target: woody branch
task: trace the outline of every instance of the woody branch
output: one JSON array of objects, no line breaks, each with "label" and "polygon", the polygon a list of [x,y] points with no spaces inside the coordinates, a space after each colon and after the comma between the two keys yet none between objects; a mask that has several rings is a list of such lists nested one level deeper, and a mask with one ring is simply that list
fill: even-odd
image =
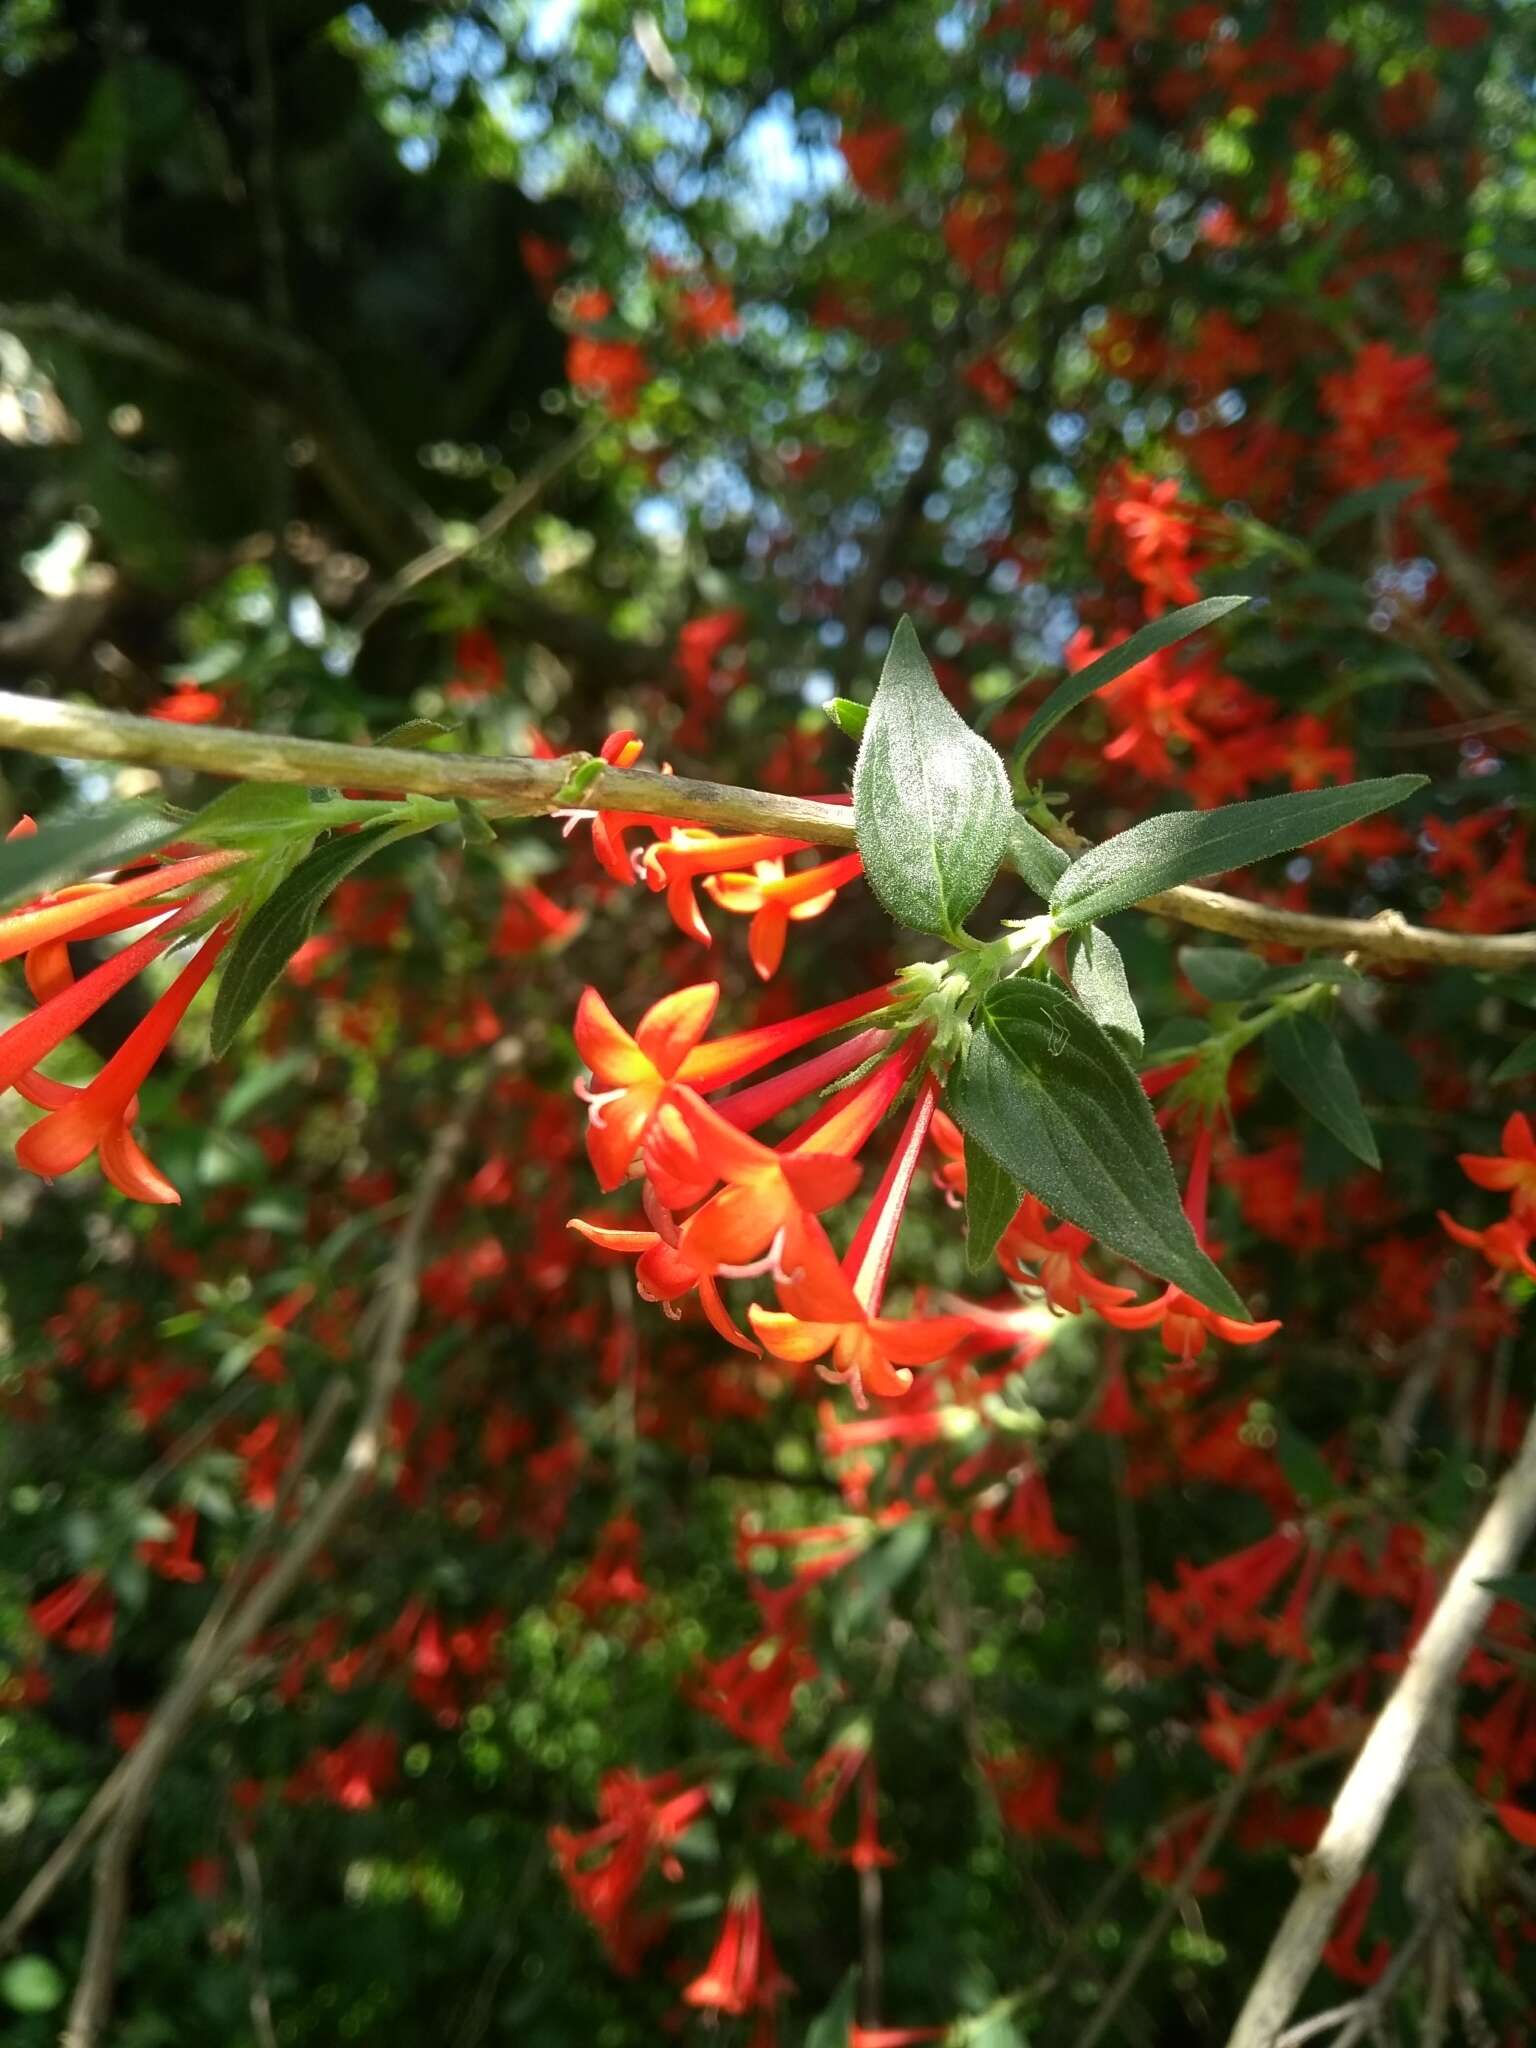
[{"label": "woody branch", "polygon": [[[486,802],[502,817],[540,817],[561,808],[572,773],[591,759],[579,754],[554,760],[370,747],[208,726],[187,726],[0,690],[0,746],[40,755],[176,769],[261,783],[336,785],[376,794],[464,798]],[[1140,908],[1190,925],[1262,944],[1346,951],[1385,963],[1515,972],[1536,966],[1536,931],[1499,935],[1468,934],[1415,927],[1393,913],[1364,920],[1289,911],[1188,884],[1145,899]],[[603,767],[582,788],[578,803],[586,810],[634,812],[738,831],[797,837],[815,845],[850,848],[856,840],[848,806],[633,768]],[[1063,832],[1073,852],[1088,843]]]},{"label": "woody branch", "polygon": [[1532,1419],[1520,1451],[1463,1554],[1400,1679],[1344,1783],[1318,1846],[1303,1866],[1300,1887],[1238,2018],[1227,2048],[1273,2048],[1316,1968],[1336,1917],[1361,1874],[1437,1709],[1446,1701],[1494,1601],[1488,1582],[1513,1569],[1536,1526],[1536,1421]]}]

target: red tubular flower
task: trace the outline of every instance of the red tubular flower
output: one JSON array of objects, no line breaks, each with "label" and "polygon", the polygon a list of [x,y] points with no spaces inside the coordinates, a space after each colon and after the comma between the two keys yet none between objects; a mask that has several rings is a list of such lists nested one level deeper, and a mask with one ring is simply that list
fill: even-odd
[{"label": "red tubular flower", "polygon": [[[49,1113],[20,1140],[16,1156],[27,1169],[49,1177],[70,1171],[96,1150],[107,1180],[134,1199],[174,1204],[180,1197],[142,1152],[131,1132],[137,1091],[234,928],[230,920],[212,932],[177,981],[87,1088],[77,1088],[35,1072],[36,1065],[219,902],[217,875],[245,857],[231,850],[189,856],[110,883],[75,884],[0,918],[0,960],[25,955],[27,980],[39,1007],[0,1036],[0,1093],[11,1088]],[[148,923],[150,930],[77,981],[68,954],[69,942],[95,939]]]},{"label": "red tubular flower", "polygon": [[789,923],[815,919],[831,907],[840,888],[863,874],[862,856],[854,853],[786,875],[782,859],[759,860],[751,873],[729,872],[711,874],[704,879],[707,893],[723,910],[751,917],[747,949],[755,970],[761,979],[770,980],[781,964]]},{"label": "red tubular flower", "polygon": [[1235,1645],[1271,1641],[1272,1625],[1258,1611],[1302,1559],[1304,1544],[1299,1531],[1287,1525],[1241,1551],[1200,1569],[1176,1560],[1177,1589],[1148,1587],[1147,1606],[1150,1619],[1174,1638],[1181,1661],[1211,1668],[1219,1637]]},{"label": "red tubular flower", "polygon": [[842,1265],[816,1221],[802,1218],[785,1252],[786,1277],[777,1284],[781,1310],[769,1311],[753,1303],[748,1316],[767,1350],[789,1363],[809,1363],[832,1353],[833,1365],[823,1375],[845,1381],[861,1407],[870,1388],[881,1396],[904,1393],[912,1381],[909,1367],[934,1362],[960,1343],[969,1329],[964,1317],[946,1316],[904,1321],[879,1315],[892,1252],[917,1164],[938,1101],[939,1084],[931,1074],[923,1083],[889,1165]]},{"label": "red tubular flower", "polygon": [[[146,1157],[128,1129],[137,1093],[235,930],[230,920],[209,935],[175,981],[88,1086],[49,1106],[48,1113],[19,1139],[15,1156],[26,1169],[49,1179],[70,1172],[94,1152],[99,1152],[104,1173],[117,1188],[140,1200],[160,1204],[180,1202],[178,1193]],[[64,990],[0,1040],[0,1075],[12,1041],[59,1004],[68,1012],[71,998],[87,987],[88,980]]]},{"label": "red tubular flower", "polygon": [[599,1826],[580,1835],[560,1826],[550,1828],[547,1838],[574,1903],[595,1928],[616,1968],[629,1975],[664,1924],[660,1916],[640,1916],[633,1907],[637,1891],[653,1864],[672,1881],[682,1874],[672,1846],[709,1807],[708,1787],[685,1788],[679,1773],[666,1773],[646,1779],[624,1770],[605,1772],[598,1791]]},{"label": "red tubular flower", "polygon": [[662,998],[646,1012],[633,1038],[620,1026],[595,988],[583,990],[574,1027],[577,1047],[603,1092],[585,1095],[591,1107],[587,1147],[601,1186],[610,1191],[620,1184],[673,1080],[708,1094],[884,1006],[894,991],[889,985],[783,1022],[740,1033],[707,1046],[701,1043],[718,1003],[719,986],[708,982]]},{"label": "red tubular flower", "polygon": [[765,1631],[723,1659],[701,1665],[685,1689],[685,1697],[697,1708],[717,1720],[733,1734],[781,1764],[788,1762],[782,1745],[797,1687],[818,1675],[817,1663],[794,1628],[778,1633]]},{"label": "red tubular flower", "polygon": [[[661,821],[645,814],[611,811],[602,813],[575,808],[552,813],[563,820],[562,832],[567,838],[584,822],[591,826],[593,852],[603,867],[621,885],[634,887],[639,878],[635,868],[638,856],[630,854],[625,833],[638,828],[660,835],[666,828]],[[600,757],[608,766],[622,768],[632,767],[642,753],[645,744],[629,729],[620,729],[610,734],[601,746]]]},{"label": "red tubular flower", "polygon": [[695,879],[747,869],[757,863],[781,861],[784,855],[807,850],[805,841],[762,834],[722,836],[697,825],[674,825],[667,836],[648,846],[640,860],[641,873],[653,892],[666,891],[668,910],[679,929],[706,946],[712,944],[712,936],[703,919],[692,890]]},{"label": "red tubular flower", "polygon": [[195,1509],[178,1508],[171,1511],[167,1518],[172,1525],[171,1534],[164,1538],[143,1540],[137,1545],[136,1554],[143,1563],[164,1578],[188,1584],[201,1582],[205,1575],[204,1566],[193,1557],[198,1519]]},{"label": "red tubular flower", "polygon": [[80,1654],[103,1655],[111,1646],[115,1624],[115,1600],[102,1572],[94,1569],[77,1576],[29,1607],[27,1616],[36,1633],[59,1644],[61,1648]]},{"label": "red tubular flower", "polygon": [[682,1998],[687,2005],[737,2016],[773,2008],[793,1987],[778,1966],[766,1925],[756,1882],[749,1878],[740,1880],[732,1889],[715,1948],[704,1970],[683,1989]]},{"label": "red tubular flower", "polygon": [[1058,1811],[1063,1774],[1060,1762],[1047,1762],[1022,1749],[986,1763],[984,1769],[1005,1826],[1012,1832],[1027,1837],[1047,1837],[1060,1840],[1085,1853],[1093,1853],[1098,1845],[1094,1830],[1066,1821]]},{"label": "red tubular flower", "polygon": [[[1264,1341],[1282,1326],[1279,1319],[1248,1323],[1216,1312],[1172,1284],[1148,1303],[1126,1306],[1103,1303],[1099,1308],[1106,1321],[1123,1330],[1162,1329],[1166,1349],[1188,1367],[1204,1350],[1210,1334],[1243,1346]],[[1210,1125],[1203,1125],[1196,1141],[1183,1207],[1202,1247],[1206,1245],[1206,1221],[1212,1134]]]}]

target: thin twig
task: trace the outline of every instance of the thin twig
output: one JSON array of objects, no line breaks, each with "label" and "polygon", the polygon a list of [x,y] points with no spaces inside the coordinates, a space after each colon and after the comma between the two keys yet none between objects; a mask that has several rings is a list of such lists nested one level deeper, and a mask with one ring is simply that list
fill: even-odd
[{"label": "thin twig", "polygon": [[598,418],[567,438],[510,487],[462,540],[438,542],[413,558],[367,598],[350,623],[359,636],[366,635],[379,618],[425,581],[469,557],[488,544],[542,497],[547,488],[591,447],[607,423]]},{"label": "thin twig", "polygon": [[[107,1829],[97,1862],[97,1901],[82,1979],[89,1996],[81,2008],[82,2031],[71,2039],[70,2048],[90,2048],[101,2025],[101,1959],[114,1960],[127,1865],[151,1793],[175,1748],[219,1679],[281,1609],[369,1483],[381,1457],[390,1406],[403,1371],[405,1342],[415,1318],[424,1234],[464,1140],[498,1066],[494,1047],[483,1077],[442,1128],[417,1184],[413,1202],[381,1284],[380,1328],[370,1365],[364,1404],[339,1466],[266,1574],[250,1586],[220,1627],[200,1629],[177,1677],[152,1713],[134,1747],[103,1784],[73,1829],[25,1888],[0,1926],[0,1953],[8,1949],[53,1894],[97,1834]],[[339,1404],[323,1399],[300,1447],[298,1464],[319,1438],[322,1415],[334,1415]]]},{"label": "thin twig", "polygon": [[[262,783],[345,786],[366,792],[484,799],[508,816],[537,817],[559,808],[569,775],[590,756],[567,756],[555,761],[376,748],[149,719],[0,691],[0,743],[29,753],[175,768]],[[1488,936],[1414,927],[1390,911],[1368,921],[1294,912],[1193,886],[1182,886],[1144,900],[1140,909],[1261,944],[1352,952],[1382,962],[1514,972],[1536,966],[1536,931]],[[793,836],[812,844],[848,848],[856,842],[848,806],[629,768],[602,767],[580,795],[580,806],[595,811],[626,811],[743,831]]]},{"label": "thin twig", "polygon": [[[1260,1773],[1276,1735],[1274,1725],[1263,1726],[1250,1743],[1239,1768],[1217,1798],[1198,1841],[1079,2040],[1078,2048],[1090,2048],[1103,2039],[1163,1942],[1169,1927],[1192,1895],[1196,1884],[1219,1848]],[[1278,1667],[1265,1697],[1265,1708],[1275,1708],[1291,1694],[1303,1668],[1296,1658]],[[1309,1640],[1321,1626],[1337,1590],[1330,1581],[1316,1592],[1305,1619],[1306,1634]]]},{"label": "thin twig", "polygon": [[279,2048],[263,1960],[263,1888],[259,1862],[253,1845],[239,1827],[231,1827],[229,1836],[241,1882],[246,1924],[246,1953],[250,1978],[249,2007],[253,2030],[259,2048]]},{"label": "thin twig", "polygon": [[1483,1582],[1511,1571],[1536,1523],[1536,1420],[1533,1416],[1520,1451],[1463,1554],[1396,1687],[1346,1779],[1318,1847],[1303,1863],[1301,1886],[1243,2007],[1227,2048],[1272,2048],[1312,1975],[1338,1913],[1359,1878],[1437,1706],[1452,1687],[1495,1599]]}]

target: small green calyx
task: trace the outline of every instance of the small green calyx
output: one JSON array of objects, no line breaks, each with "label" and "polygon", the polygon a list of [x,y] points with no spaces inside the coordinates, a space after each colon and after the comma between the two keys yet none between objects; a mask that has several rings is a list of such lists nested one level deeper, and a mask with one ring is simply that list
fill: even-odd
[{"label": "small green calyx", "polygon": [[896,1004],[902,1029],[920,1029],[932,1035],[932,1063],[942,1070],[963,1054],[972,1032],[974,1014],[987,991],[1001,980],[1031,969],[1057,935],[1054,920],[1047,914],[1025,921],[988,945],[975,943],[941,961],[916,962],[903,969],[897,977],[901,990]]}]

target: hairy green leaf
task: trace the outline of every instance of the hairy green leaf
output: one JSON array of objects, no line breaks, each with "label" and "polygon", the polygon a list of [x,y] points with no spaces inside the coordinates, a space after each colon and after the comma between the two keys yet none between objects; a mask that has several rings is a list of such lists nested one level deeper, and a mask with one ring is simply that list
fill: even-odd
[{"label": "hairy green leaf", "polygon": [[1042,833],[1023,814],[1015,813],[1010,829],[1007,857],[1009,863],[1033,891],[1044,901],[1048,900],[1058,880],[1070,864],[1070,856]]},{"label": "hairy green leaf", "polygon": [[1197,992],[1212,1002],[1239,1003],[1248,1000],[1263,982],[1267,971],[1264,961],[1252,953],[1237,948],[1185,946],[1178,950],[1178,962],[1181,970]]},{"label": "hairy green leaf", "polygon": [[1104,842],[1073,863],[1057,885],[1049,904],[1060,924],[1069,927],[1096,921],[1174,886],[1227,872],[1316,840],[1398,802],[1425,785],[1427,777],[1409,774],[1255,800],[1207,812],[1187,811],[1157,815]]},{"label": "hairy green leaf", "polygon": [[1089,926],[1071,935],[1067,956],[1068,977],[1077,996],[1087,1011],[1127,1055],[1139,1055],[1143,1048],[1143,1027],[1128,984],[1123,958],[1113,940],[1099,927]]},{"label": "hairy green leaf", "polygon": [[862,738],[869,716],[869,707],[847,698],[835,697],[823,703],[822,709],[827,718],[846,736],[857,741]]},{"label": "hairy green leaf", "polygon": [[183,835],[201,845],[219,845],[234,842],[248,842],[265,836],[300,836],[307,830],[312,838],[320,828],[314,817],[315,807],[309,791],[302,786],[245,784],[226,790],[187,821]]},{"label": "hairy green leaf", "polygon": [[983,1271],[993,1257],[997,1244],[1018,1209],[1023,1192],[1018,1182],[1000,1166],[979,1140],[967,1132],[963,1146],[966,1178],[966,1257],[968,1270],[973,1274]]},{"label": "hairy green leaf", "polygon": [[0,841],[0,904],[25,902],[49,888],[124,865],[182,836],[185,828],[154,811],[137,807],[117,807],[41,828],[35,833]]},{"label": "hairy green leaf", "polygon": [[990,884],[1007,847],[1014,813],[1006,771],[994,748],[968,728],[941,691],[909,620],[903,618],[896,628],[860,746],[853,781],[856,839],[873,892],[892,916],[915,931],[954,934]]},{"label": "hairy green leaf", "polygon": [[1223,1313],[1246,1318],[1242,1302],[1199,1245],[1181,1206],[1174,1173],[1146,1095],[1118,1048],[1065,989],[1047,982],[1015,980],[997,986],[982,999],[981,1022],[949,1084],[949,1104],[959,1125],[1055,1214],[1080,1226],[1113,1251]]},{"label": "hairy green leaf", "polygon": [[290,957],[310,935],[322,907],[339,882],[387,844],[417,828],[382,823],[329,841],[314,850],[241,926],[223,969],[211,1022],[211,1049],[216,1058],[226,1051],[243,1024],[282,973]]}]

